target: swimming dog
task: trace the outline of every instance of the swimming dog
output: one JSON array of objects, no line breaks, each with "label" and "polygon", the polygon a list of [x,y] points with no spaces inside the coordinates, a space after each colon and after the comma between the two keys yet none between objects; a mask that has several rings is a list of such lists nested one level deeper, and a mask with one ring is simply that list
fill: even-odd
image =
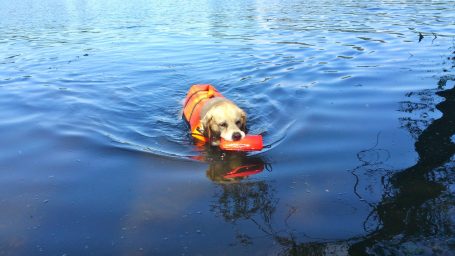
[{"label": "swimming dog", "polygon": [[184,108],[184,117],[190,124],[193,137],[204,142],[210,142],[212,146],[219,146],[221,138],[228,141],[237,141],[243,139],[246,133],[246,125],[247,119],[245,111],[231,101],[227,99],[211,85],[193,85],[187,95]]}]

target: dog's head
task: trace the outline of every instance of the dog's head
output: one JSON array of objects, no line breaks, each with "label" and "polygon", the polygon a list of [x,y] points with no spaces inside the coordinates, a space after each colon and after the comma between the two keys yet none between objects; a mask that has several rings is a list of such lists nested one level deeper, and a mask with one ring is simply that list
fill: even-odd
[{"label": "dog's head", "polygon": [[220,138],[230,141],[234,141],[244,139],[246,132],[246,115],[244,111],[230,101],[224,101],[215,105],[209,109],[201,121],[204,133],[206,137],[210,138],[212,145],[218,145]]}]

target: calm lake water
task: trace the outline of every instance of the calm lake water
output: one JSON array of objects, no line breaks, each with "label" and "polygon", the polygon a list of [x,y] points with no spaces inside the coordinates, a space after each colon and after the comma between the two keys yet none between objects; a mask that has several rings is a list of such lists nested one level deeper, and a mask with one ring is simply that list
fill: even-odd
[{"label": "calm lake water", "polygon": [[[0,255],[454,255],[455,247],[455,88],[455,9],[453,1],[294,1],[205,0],[188,1],[26,0],[18,1],[2,0],[0,7]],[[210,83],[248,112],[250,133],[263,134],[266,147],[262,152],[243,154],[196,148],[180,115],[182,102],[191,84]]]}]

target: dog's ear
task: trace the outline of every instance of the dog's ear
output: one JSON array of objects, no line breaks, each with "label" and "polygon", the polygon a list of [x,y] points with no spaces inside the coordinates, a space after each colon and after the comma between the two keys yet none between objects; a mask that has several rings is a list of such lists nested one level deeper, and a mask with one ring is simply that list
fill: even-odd
[{"label": "dog's ear", "polygon": [[212,120],[210,120],[209,125],[209,132],[210,136],[209,137],[211,141],[212,145],[213,145],[217,146],[221,137],[221,133],[219,129],[219,126]]},{"label": "dog's ear", "polygon": [[212,117],[206,114],[202,120],[201,119],[202,132],[205,138],[211,138],[211,131],[210,124],[212,121]]},{"label": "dog's ear", "polygon": [[211,139],[216,138],[218,139],[220,136],[220,132],[217,128],[217,126],[214,122],[213,118],[210,114],[206,114],[206,116],[201,120],[201,124],[203,128],[203,135],[206,137]]},{"label": "dog's ear", "polygon": [[219,129],[217,124],[216,124],[211,116],[212,115],[206,115],[207,118],[203,117],[205,118],[201,121],[202,126],[204,127],[203,130],[203,135],[207,138],[209,138],[211,144],[215,146],[218,144],[221,137],[221,133]]},{"label": "dog's ear", "polygon": [[246,124],[246,116],[245,112],[242,112],[241,117],[241,125],[240,129],[244,132],[247,133]]}]

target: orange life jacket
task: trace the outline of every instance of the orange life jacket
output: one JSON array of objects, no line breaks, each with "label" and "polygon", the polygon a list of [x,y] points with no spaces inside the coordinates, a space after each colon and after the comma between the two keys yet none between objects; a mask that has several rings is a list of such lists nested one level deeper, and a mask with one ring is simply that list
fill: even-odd
[{"label": "orange life jacket", "polygon": [[192,136],[203,143],[206,143],[209,139],[204,136],[201,131],[201,125],[200,120],[201,118],[200,113],[203,106],[209,99],[216,97],[225,97],[215,89],[212,85],[208,84],[197,84],[192,86],[191,87],[187,94],[184,105],[183,112],[184,117],[190,126]]}]

